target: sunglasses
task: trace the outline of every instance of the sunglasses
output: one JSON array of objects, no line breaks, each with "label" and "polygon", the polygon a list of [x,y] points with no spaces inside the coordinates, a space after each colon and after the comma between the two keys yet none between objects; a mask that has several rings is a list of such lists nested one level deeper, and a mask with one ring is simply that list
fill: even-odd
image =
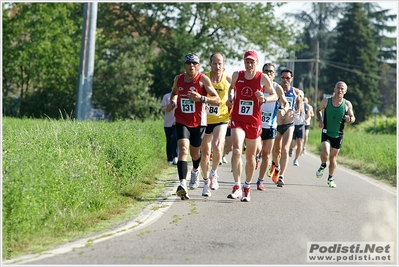
[{"label": "sunglasses", "polygon": [[200,63],[196,62],[190,62],[192,61],[188,62],[185,62],[185,64],[189,65],[194,64],[192,65],[197,65]]},{"label": "sunglasses", "polygon": [[292,77],[281,76],[281,79],[286,80],[290,80]]}]

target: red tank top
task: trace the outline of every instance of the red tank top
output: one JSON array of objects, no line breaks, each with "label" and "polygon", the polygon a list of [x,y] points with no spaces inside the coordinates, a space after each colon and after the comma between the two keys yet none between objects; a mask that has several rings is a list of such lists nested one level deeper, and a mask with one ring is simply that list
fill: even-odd
[{"label": "red tank top", "polygon": [[205,104],[201,102],[195,102],[190,100],[187,96],[188,91],[195,91],[206,97],[207,93],[200,85],[200,79],[203,74],[199,72],[196,77],[192,81],[188,82],[184,82],[184,72],[178,76],[177,81],[178,96],[177,101],[177,107],[175,113],[176,123],[179,123],[191,128],[202,126],[207,126],[207,114],[205,108]]},{"label": "red tank top", "polygon": [[255,95],[255,92],[259,90],[259,91],[263,92],[263,88],[261,85],[261,78],[262,72],[257,71],[253,79],[249,80],[244,77],[245,70],[239,71],[237,80],[235,84],[235,94],[234,105],[232,109],[231,118],[232,121],[238,121],[251,124],[255,123],[260,125],[262,124],[261,115],[261,107],[262,103],[259,101]]}]

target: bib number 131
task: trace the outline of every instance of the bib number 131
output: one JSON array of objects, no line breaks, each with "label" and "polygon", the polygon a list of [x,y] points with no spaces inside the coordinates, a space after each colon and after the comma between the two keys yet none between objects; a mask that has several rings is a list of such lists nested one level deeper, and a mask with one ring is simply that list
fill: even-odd
[{"label": "bib number 131", "polygon": [[181,108],[183,113],[195,113],[195,105],[194,101],[190,100],[191,99],[182,98],[181,101]]},{"label": "bib number 131", "polygon": [[238,114],[243,115],[253,115],[253,108],[254,102],[251,100],[240,100],[239,106],[239,110]]}]

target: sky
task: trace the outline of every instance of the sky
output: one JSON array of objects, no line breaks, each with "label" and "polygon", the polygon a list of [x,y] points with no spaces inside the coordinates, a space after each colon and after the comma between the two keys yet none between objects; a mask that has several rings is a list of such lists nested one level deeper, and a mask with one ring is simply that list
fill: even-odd
[{"label": "sky", "polygon": [[[309,2],[288,2],[287,4],[277,9],[276,10],[276,17],[281,16],[285,13],[294,13],[300,10],[303,10],[308,11],[310,8]],[[226,73],[231,76],[233,72],[239,70],[244,69],[244,66],[243,61],[239,61],[232,64],[233,63],[226,64]],[[393,10],[389,13],[391,14],[398,14],[398,4],[399,2],[378,2],[379,6],[383,9],[389,9]],[[258,70],[261,71],[261,69],[264,63],[264,55],[260,53],[258,53],[259,60],[260,62],[258,65]],[[393,24],[398,26],[397,23],[397,19]],[[370,2],[375,2],[373,1],[367,1]],[[243,51],[244,55],[245,51]]]}]

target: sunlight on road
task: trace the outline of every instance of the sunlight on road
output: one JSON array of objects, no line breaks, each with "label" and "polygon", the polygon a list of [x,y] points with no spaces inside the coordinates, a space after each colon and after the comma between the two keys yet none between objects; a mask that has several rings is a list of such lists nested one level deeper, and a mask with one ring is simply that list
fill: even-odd
[{"label": "sunlight on road", "polygon": [[362,232],[363,240],[378,241],[395,241],[397,236],[396,207],[391,205],[387,198],[387,201],[378,200],[369,202],[367,206],[370,214],[370,217],[363,227]]}]

